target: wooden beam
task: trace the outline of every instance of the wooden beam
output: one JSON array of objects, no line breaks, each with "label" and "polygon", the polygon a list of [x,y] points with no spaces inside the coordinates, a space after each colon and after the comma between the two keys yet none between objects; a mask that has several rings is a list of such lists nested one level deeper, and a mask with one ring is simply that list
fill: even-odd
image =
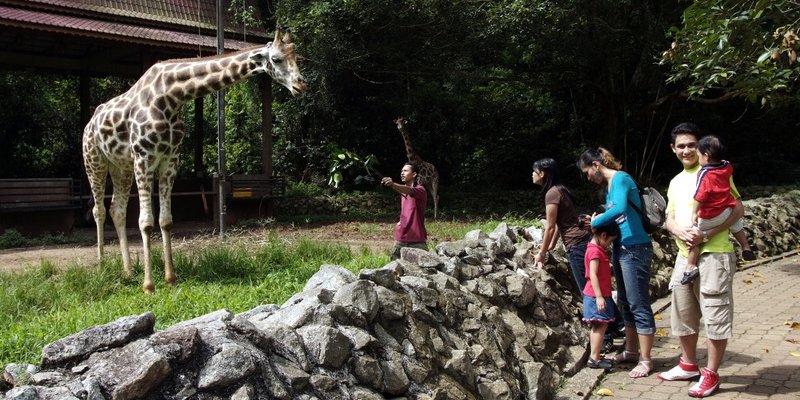
[{"label": "wooden beam", "polygon": [[0,51],[0,59],[2,59],[4,64],[21,69],[28,69],[33,68],[51,71],[68,71],[74,73],[85,72],[91,75],[107,75],[112,74],[116,76],[136,77],[140,76],[141,71],[138,65],[134,66],[122,63],[110,62],[104,62],[88,65],[82,60],[40,55],[34,55],[14,52]]}]

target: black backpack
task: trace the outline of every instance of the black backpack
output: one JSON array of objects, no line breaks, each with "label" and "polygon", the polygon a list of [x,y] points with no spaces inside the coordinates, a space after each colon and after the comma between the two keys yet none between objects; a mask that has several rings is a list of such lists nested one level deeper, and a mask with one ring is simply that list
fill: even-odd
[{"label": "black backpack", "polygon": [[666,202],[663,196],[655,188],[649,187],[641,187],[637,182],[637,186],[642,206],[642,210],[628,199],[628,204],[636,210],[642,218],[643,227],[647,234],[651,234],[662,228],[666,218],[665,212],[666,208]]}]

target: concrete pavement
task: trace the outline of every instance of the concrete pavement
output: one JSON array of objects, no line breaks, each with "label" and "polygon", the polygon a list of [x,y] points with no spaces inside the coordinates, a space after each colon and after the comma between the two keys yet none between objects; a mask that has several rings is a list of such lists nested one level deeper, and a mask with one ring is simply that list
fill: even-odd
[{"label": "concrete pavement", "polygon": [[[767,400],[800,399],[800,255],[795,251],[779,256],[760,260],[740,266],[734,277],[734,337],[728,343],[728,347],[720,369],[721,387],[712,399],[760,399]],[[657,333],[652,355],[655,367],[654,373],[648,377],[635,379],[628,377],[628,372],[635,364],[623,364],[606,373],[586,368],[568,380],[556,397],[560,399],[603,399],[612,397],[597,395],[599,389],[608,389],[616,399],[688,399],[687,390],[697,381],[662,381],[656,376],[657,372],[665,371],[677,364],[680,355],[679,340],[670,334],[670,304],[668,298],[656,301],[652,306],[656,316]],[[705,330],[701,330],[698,346],[699,366],[706,366]]]}]

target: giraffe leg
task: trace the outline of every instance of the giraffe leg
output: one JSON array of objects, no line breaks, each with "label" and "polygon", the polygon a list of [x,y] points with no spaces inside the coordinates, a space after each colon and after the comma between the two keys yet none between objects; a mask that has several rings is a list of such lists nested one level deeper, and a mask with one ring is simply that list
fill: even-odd
[{"label": "giraffe leg", "polygon": [[438,179],[433,181],[431,185],[432,187],[431,193],[432,195],[434,206],[434,219],[438,219],[438,205],[439,201],[438,188]]},{"label": "giraffe leg", "polygon": [[130,255],[127,238],[126,225],[126,221],[127,207],[130,193],[130,189],[133,181],[133,172],[121,170],[112,166],[110,169],[113,186],[114,187],[111,205],[110,212],[116,231],[119,242],[123,262],[123,266],[125,274],[130,277],[133,273],[131,266]]},{"label": "giraffe leg", "polygon": [[100,165],[91,163],[87,158],[85,161],[85,165],[94,203],[92,210],[93,217],[96,224],[97,248],[98,261],[101,261],[104,251],[104,228],[106,213],[104,201],[105,187],[107,172],[107,167]]},{"label": "giraffe leg", "polygon": [[140,212],[138,222],[142,238],[144,266],[144,278],[142,286],[145,293],[152,294],[155,288],[152,278],[152,263],[150,247],[150,239],[152,232],[154,223],[154,219],[152,211],[152,200],[151,196],[153,183],[154,172],[151,166],[147,163],[146,158],[137,156],[134,163],[135,175],[138,191],[140,207]]},{"label": "giraffe leg", "polygon": [[160,207],[159,214],[159,224],[162,235],[165,269],[165,280],[170,287],[174,286],[176,279],[174,268],[171,245],[171,230],[173,223],[171,211],[171,193],[177,171],[177,166],[178,160],[176,156],[163,164],[167,166],[159,170],[159,203]]}]

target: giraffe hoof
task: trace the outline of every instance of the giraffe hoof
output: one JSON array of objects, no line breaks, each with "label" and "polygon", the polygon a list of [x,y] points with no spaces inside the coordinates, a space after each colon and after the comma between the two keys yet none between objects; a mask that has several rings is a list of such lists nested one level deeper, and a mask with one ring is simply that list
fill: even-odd
[{"label": "giraffe hoof", "polygon": [[143,284],[143,290],[145,294],[152,294],[155,292],[155,288],[153,283],[147,283]]}]

